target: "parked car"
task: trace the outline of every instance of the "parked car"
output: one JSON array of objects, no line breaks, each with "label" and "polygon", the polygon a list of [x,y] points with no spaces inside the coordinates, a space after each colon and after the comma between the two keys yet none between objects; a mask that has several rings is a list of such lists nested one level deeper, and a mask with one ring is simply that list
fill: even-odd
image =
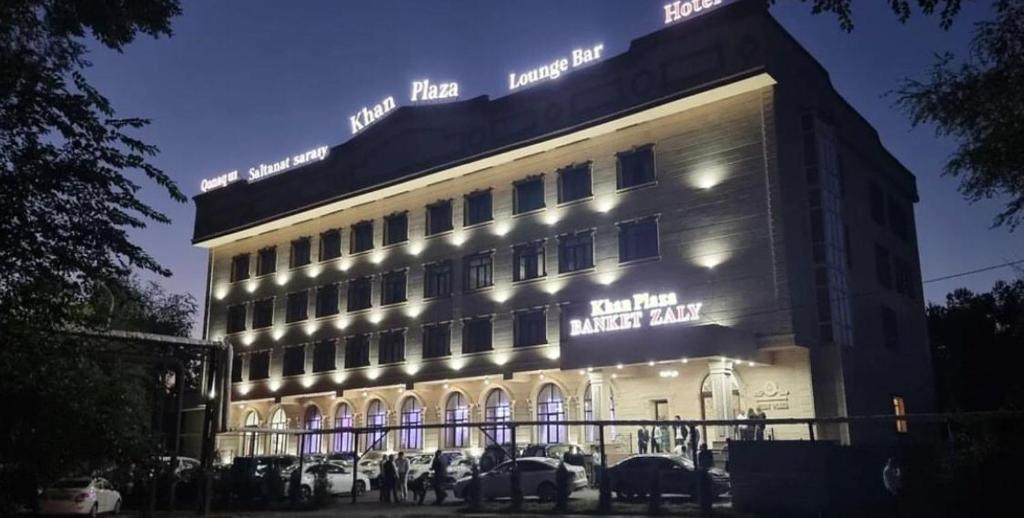
[{"label": "parked car", "polygon": [[64,479],[43,491],[40,500],[40,514],[59,515],[79,514],[93,516],[109,512],[115,514],[120,512],[122,501],[120,493],[113,489],[112,485],[104,478],[96,477],[92,478],[74,478]]},{"label": "parked car", "polygon": [[[556,471],[560,461],[545,457],[524,457],[515,460],[520,474],[520,483],[524,497],[536,497],[543,501],[553,500],[556,495]],[[511,496],[510,480],[514,461],[508,460],[490,471],[480,474],[481,494],[484,499],[506,498]],[[583,467],[565,464],[570,474],[570,492],[587,487],[587,480]],[[468,476],[460,479],[454,484],[454,493],[457,498],[468,499],[467,490],[473,477]]]},{"label": "parked car", "polygon": [[589,456],[580,445],[565,443],[552,443],[550,444],[531,444],[526,446],[522,453],[522,457],[546,457],[558,460],[563,460],[570,464],[583,466]]},{"label": "parked car", "polygon": [[[660,476],[660,490],[663,495],[679,495],[696,496],[697,484],[696,472],[692,461],[684,457],[667,454],[645,454],[627,458],[608,468],[611,479],[611,488],[620,499],[636,499],[644,497],[650,493],[654,484],[654,476]],[[718,468],[709,469],[712,495],[717,498],[730,491],[729,474]]]},{"label": "parked car", "polygon": [[[353,475],[351,467],[347,468],[336,463],[323,463],[319,464],[305,465],[301,480],[301,486],[304,496],[308,498],[312,495],[316,477],[322,474],[326,477],[330,494],[335,495],[350,494],[353,487]],[[356,494],[363,494],[370,486],[370,479],[361,473],[357,473],[355,484]],[[293,469],[298,469],[298,466],[294,466],[283,476],[287,481]],[[285,493],[287,496],[289,489],[289,484],[285,483]]]},{"label": "parked car", "polygon": [[410,468],[408,475],[408,479],[411,481],[416,479],[421,473],[430,472],[433,459],[433,455],[429,454],[408,455]]},{"label": "parked car", "polygon": [[[441,454],[446,460],[448,464],[448,474],[444,487],[451,488],[458,479],[470,474],[474,461],[459,450],[443,450]],[[425,472],[431,473],[431,480],[433,479],[432,466],[434,454],[416,454],[414,455],[409,455],[410,469],[407,479],[410,482],[419,477],[419,475]]]}]

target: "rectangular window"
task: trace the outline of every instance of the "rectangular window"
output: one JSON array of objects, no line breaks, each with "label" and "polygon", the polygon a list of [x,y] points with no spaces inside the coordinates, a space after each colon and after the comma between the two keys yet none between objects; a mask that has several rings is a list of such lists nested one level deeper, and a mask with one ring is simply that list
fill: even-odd
[{"label": "rectangular window", "polygon": [[490,351],[492,348],[492,320],[490,316],[467,319],[463,321],[463,337],[462,350],[463,354]]},{"label": "rectangular window", "polygon": [[227,333],[233,333],[240,332],[246,330],[246,306],[243,304],[228,306],[227,325]]},{"label": "rectangular window", "polygon": [[372,304],[372,277],[365,277],[361,278],[349,280],[348,293],[347,310],[351,312],[370,308]]},{"label": "rectangular window", "polygon": [[492,252],[484,252],[464,257],[464,287],[465,291],[471,291],[481,289],[493,285],[493,267]]},{"label": "rectangular window", "polygon": [[897,257],[893,257],[892,262],[894,282],[894,286],[896,291],[911,298],[916,298],[916,288],[913,279],[912,269],[909,263]]},{"label": "rectangular window", "polygon": [[249,381],[268,379],[269,377],[270,351],[260,351],[250,355],[249,368]]},{"label": "rectangular window", "polygon": [[424,266],[425,273],[424,286],[424,297],[429,298],[450,295],[452,290],[452,260],[446,260],[437,263],[429,264]]},{"label": "rectangular window", "polygon": [[382,365],[403,362],[405,359],[405,334],[404,330],[393,330],[382,332],[379,339],[378,364]]},{"label": "rectangular window", "polygon": [[516,182],[514,185],[514,214],[520,214],[539,209],[545,207],[544,194],[543,176],[541,175]]},{"label": "rectangular window", "polygon": [[593,258],[593,231],[588,230],[559,236],[559,273],[566,273],[588,269],[594,267]]},{"label": "rectangular window", "polygon": [[308,292],[304,290],[299,292],[291,293],[287,295],[286,317],[286,323],[291,323],[308,319]]},{"label": "rectangular window", "polygon": [[[408,239],[408,218],[407,213],[403,212],[390,215],[384,218],[384,246],[391,245],[407,241]],[[370,248],[373,248],[371,243]]]},{"label": "rectangular window", "polygon": [[283,376],[293,376],[303,374],[305,370],[304,364],[305,362],[305,348],[302,346],[290,347],[284,349],[283,360]]},{"label": "rectangular window", "polygon": [[[907,410],[903,396],[894,396],[893,399],[894,415],[898,417],[903,417],[907,415]],[[906,433],[909,425],[905,419],[896,419],[896,430],[900,433]]]},{"label": "rectangular window", "polygon": [[450,323],[447,322],[423,326],[423,359],[446,357],[450,355]]},{"label": "rectangular window", "polygon": [[887,288],[892,288],[892,279],[890,261],[890,254],[887,248],[877,244],[875,246],[875,255],[876,271],[878,280],[881,285]]},{"label": "rectangular window", "polygon": [[267,275],[276,272],[276,247],[268,247],[258,251],[257,260],[257,276]]},{"label": "rectangular window", "polygon": [[886,223],[885,196],[880,187],[872,181],[869,185],[869,196],[871,216],[874,221],[880,225],[885,225]]},{"label": "rectangular window", "polygon": [[655,169],[653,145],[648,145],[626,152],[622,152],[617,155],[617,188],[621,190],[647,184],[655,181]]},{"label": "rectangular window", "polygon": [[232,257],[231,268],[231,282],[235,282],[248,279],[250,275],[249,267],[250,263],[250,254],[240,254]]},{"label": "rectangular window", "polygon": [[296,268],[307,265],[311,262],[311,241],[309,237],[302,237],[291,242],[290,267],[292,268]]},{"label": "rectangular window", "polygon": [[888,203],[887,202],[890,229],[905,242],[910,242],[910,226],[907,214],[904,210],[898,199],[890,195],[887,199]]},{"label": "rectangular window", "polygon": [[887,306],[881,306],[881,315],[884,347],[891,350],[896,350],[899,346],[899,342],[898,319],[895,311]]},{"label": "rectangular window", "polygon": [[546,314],[544,309],[533,310],[514,313],[514,346],[527,346],[538,345],[547,343],[546,332]]},{"label": "rectangular window", "polygon": [[313,362],[313,372],[322,372],[331,371],[336,369],[336,339],[324,339],[314,345]]},{"label": "rectangular window", "polygon": [[339,287],[337,283],[332,283],[318,288],[316,294],[316,317],[322,317],[337,314],[339,311]]},{"label": "rectangular window", "polygon": [[453,229],[451,200],[443,200],[427,206],[426,211],[426,235],[433,235],[449,231]]},{"label": "rectangular window", "polygon": [[238,354],[234,354],[232,360],[232,364],[231,377],[233,383],[237,383],[243,381],[242,370],[243,361],[242,360],[242,355]]},{"label": "rectangular window", "polygon": [[253,329],[257,329],[269,327],[273,325],[274,304],[274,298],[269,298],[253,302]]},{"label": "rectangular window", "polygon": [[658,256],[659,252],[657,218],[647,218],[640,220],[619,224],[619,263]]},{"label": "rectangular window", "polygon": [[575,165],[558,171],[558,203],[564,203],[587,198],[592,197],[591,186],[591,166],[588,162],[587,164]]},{"label": "rectangular window", "polygon": [[334,229],[324,232],[320,236],[320,253],[319,257],[320,261],[325,261],[337,258],[341,256],[341,230]]},{"label": "rectangular window", "polygon": [[518,281],[538,278],[546,275],[544,240],[518,245],[513,248],[513,280]]},{"label": "rectangular window", "polygon": [[464,211],[464,226],[468,226],[491,221],[493,217],[492,212],[492,194],[490,190],[471,193],[465,196]]},{"label": "rectangular window", "polygon": [[400,270],[383,274],[382,278],[381,301],[381,305],[385,305],[398,303],[406,301],[406,270]]},{"label": "rectangular window", "polygon": [[346,338],[345,365],[345,369],[352,368],[364,367],[369,365],[369,334],[351,336]]},{"label": "rectangular window", "polygon": [[358,253],[370,250],[374,248],[373,231],[373,221],[363,221],[352,225],[350,233],[351,242],[350,245],[350,253]]}]

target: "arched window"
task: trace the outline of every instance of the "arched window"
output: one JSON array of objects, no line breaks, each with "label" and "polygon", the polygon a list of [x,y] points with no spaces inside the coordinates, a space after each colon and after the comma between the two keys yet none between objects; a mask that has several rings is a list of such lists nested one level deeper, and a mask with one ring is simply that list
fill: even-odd
[{"label": "arched window", "polygon": [[[583,419],[586,421],[591,421],[595,419],[592,389],[592,385],[588,383],[585,390],[583,401]],[[587,425],[585,428],[586,441],[592,443],[596,441],[598,432],[596,426],[592,425]]]},{"label": "arched window", "polygon": [[[445,422],[448,424],[455,424],[468,423],[469,419],[469,408],[465,397],[459,392],[454,392],[448,398],[445,407]],[[445,428],[445,446],[451,448],[461,448],[467,446],[469,431],[468,427],[462,426]]]},{"label": "arched window", "polygon": [[[312,405],[306,409],[304,420],[304,428],[307,430],[322,430],[322,414],[316,406]],[[318,434],[314,435],[306,435],[303,453],[322,453],[322,444],[323,446],[322,435]]]},{"label": "arched window", "polygon": [[[260,440],[256,432],[243,433],[243,440],[242,449],[239,453],[240,456],[254,456],[263,454],[263,444]],[[259,417],[255,410],[250,410],[245,417],[243,426],[246,428],[259,428]]]},{"label": "arched window", "polygon": [[[383,428],[386,424],[386,410],[380,399],[375,399],[368,405],[366,428]],[[368,433],[368,447],[373,450],[380,451],[386,450],[385,431],[374,431]]]},{"label": "arched window", "polygon": [[[564,397],[561,390],[555,384],[549,383],[543,386],[538,396],[537,409],[537,420],[541,422],[556,422],[565,421]],[[567,430],[564,424],[544,424],[539,426],[538,442],[549,444],[567,442]]]},{"label": "arched window", "polygon": [[[484,418],[485,422],[491,422],[498,423],[511,421],[511,415],[512,411],[510,401],[506,392],[500,388],[496,388],[489,393],[485,401],[485,407]],[[485,439],[485,444],[505,444],[511,442],[510,432],[510,428],[506,426],[496,426],[486,428]]]},{"label": "arched window", "polygon": [[[338,452],[350,452],[354,451],[354,434],[351,432],[343,432],[334,434],[333,439],[333,451]],[[347,403],[342,403],[336,408],[334,426],[336,428],[349,428],[353,427],[353,418],[351,409]]]},{"label": "arched window", "polygon": [[[287,435],[278,433],[272,433],[270,439],[270,453],[274,455],[286,454],[287,444]],[[276,430],[283,430],[287,428],[287,418],[283,409],[279,408],[271,415],[269,428]]]},{"label": "arched window", "polygon": [[[402,405],[401,410],[400,424],[404,426],[412,426],[421,425],[423,422],[422,406],[417,398],[410,396],[405,399]],[[422,449],[422,443],[423,433],[422,429],[415,428],[413,429],[402,429],[400,432],[400,449],[407,450],[415,450]]]}]

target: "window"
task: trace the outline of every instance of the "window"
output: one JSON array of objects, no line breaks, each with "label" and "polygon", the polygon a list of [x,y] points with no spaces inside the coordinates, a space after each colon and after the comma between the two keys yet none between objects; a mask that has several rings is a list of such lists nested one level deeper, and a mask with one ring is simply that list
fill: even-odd
[{"label": "window", "polygon": [[339,311],[339,287],[337,283],[333,283],[317,288],[316,296],[316,317],[322,317],[337,314]]},{"label": "window", "polygon": [[231,381],[234,383],[243,382],[242,369],[243,362],[242,357],[240,354],[234,354],[232,359],[231,372]]},{"label": "window", "polygon": [[[512,421],[512,410],[509,398],[506,392],[500,388],[496,388],[489,393],[485,401],[484,416],[484,421],[490,423],[502,423]],[[511,432],[509,426],[496,426],[485,428],[485,445],[497,444],[502,445],[511,441]]]},{"label": "window", "polygon": [[[279,433],[273,433],[270,438],[270,454],[275,455],[281,455],[286,453],[288,439],[287,435]],[[279,408],[271,415],[270,422],[270,429],[283,430],[287,428],[287,418],[283,409]]]},{"label": "window", "polygon": [[299,292],[291,293],[287,295],[286,315],[286,323],[291,323],[308,319],[308,292],[304,290]]},{"label": "window", "polygon": [[[907,411],[904,399],[902,396],[894,396],[893,399],[894,415],[898,417],[902,417],[907,415]],[[896,428],[898,433],[906,433],[908,422],[904,419],[896,419]]]},{"label": "window", "polygon": [[890,229],[899,237],[904,241],[910,241],[910,226],[907,215],[902,206],[897,198],[890,196],[887,199],[888,212]]},{"label": "window", "polygon": [[274,302],[274,298],[270,298],[253,302],[253,328],[257,329],[269,327],[273,325]]},{"label": "window", "polygon": [[885,197],[884,194],[879,186],[873,182],[869,184],[869,195],[871,215],[872,219],[879,225],[886,225]]},{"label": "window", "polygon": [[[304,417],[303,428],[307,430],[321,430],[323,421],[322,415],[319,410],[315,405],[310,405],[306,410]],[[322,435],[316,434],[310,434],[303,437],[305,445],[302,451],[306,453],[322,453],[323,444]]]},{"label": "window", "polygon": [[394,304],[406,301],[406,272],[404,269],[383,274],[382,279],[381,302],[382,305]]},{"label": "window", "polygon": [[890,255],[888,249],[880,245],[876,244],[875,249],[875,255],[876,271],[878,280],[881,285],[887,288],[892,288],[892,278],[890,262]]},{"label": "window", "polygon": [[[366,422],[367,428],[382,428],[387,425],[386,409],[383,403],[378,399],[374,399],[368,406]],[[373,430],[368,435],[368,440],[367,444],[371,450],[378,451],[382,451],[386,450],[386,441],[385,432],[381,430]]]},{"label": "window", "polygon": [[652,217],[641,220],[619,224],[619,263],[646,258],[658,256],[659,251],[657,219]]},{"label": "window", "polygon": [[544,196],[543,176],[537,176],[514,183],[514,197],[513,201],[514,209],[514,214],[520,214],[539,209],[545,207]]},{"label": "window", "polygon": [[246,328],[246,306],[243,304],[228,306],[227,325],[227,333],[233,333],[244,331]]},{"label": "window", "polygon": [[[263,448],[264,442],[261,435],[258,439],[256,432],[243,434],[243,442],[242,449],[240,453],[242,455],[254,456],[263,454]],[[255,410],[250,410],[244,419],[244,428],[259,428],[259,417]]]},{"label": "window", "polygon": [[[590,421],[595,420],[592,388],[592,384],[588,383],[585,390],[583,401],[583,419],[586,421]],[[587,426],[585,432],[585,441],[592,443],[598,439],[598,431],[596,426]]]},{"label": "window", "polygon": [[313,356],[313,372],[322,372],[331,371],[336,369],[336,339],[324,339],[314,345]]},{"label": "window", "polygon": [[529,346],[543,344],[547,343],[546,332],[546,314],[544,309],[533,310],[514,313],[514,346]]},{"label": "window", "polygon": [[626,152],[618,153],[617,158],[617,189],[625,189],[650,183],[655,181],[655,171],[653,146],[649,145]]},{"label": "window", "polygon": [[356,279],[349,280],[348,293],[347,310],[351,312],[370,308],[372,304],[371,300],[372,290],[372,277],[364,277]]},{"label": "window", "polygon": [[[334,425],[336,429],[353,427],[353,417],[351,409],[347,403],[340,403],[335,411],[335,418]],[[354,434],[351,432],[341,432],[333,435],[333,451],[338,452],[354,452]]]},{"label": "window", "polygon": [[307,265],[311,262],[311,241],[309,237],[305,237],[292,241],[291,245],[290,264],[290,268],[296,268]]},{"label": "window", "polygon": [[436,263],[425,265],[424,294],[424,298],[429,298],[450,295],[452,290],[452,261],[447,260]]},{"label": "window", "polygon": [[261,380],[269,378],[269,369],[270,351],[261,351],[252,354],[250,357],[249,374],[249,380]]},{"label": "window", "polygon": [[345,369],[354,368],[369,366],[369,334],[362,334],[346,337],[345,364]]},{"label": "window", "polygon": [[445,322],[423,326],[423,358],[428,359],[433,358],[446,357],[450,355],[450,323]]},{"label": "window", "polygon": [[912,269],[909,263],[897,257],[892,257],[892,264],[895,290],[899,293],[907,296],[911,298],[916,298],[916,290],[913,279]]},{"label": "window", "polygon": [[284,349],[283,362],[283,376],[291,376],[303,374],[305,371],[304,365],[305,359],[305,350],[303,346],[289,347]]},{"label": "window", "polygon": [[452,219],[452,207],[451,200],[443,200],[427,206],[426,211],[426,235],[430,236],[452,230],[453,226]]},{"label": "window", "polygon": [[[543,386],[538,396],[537,409],[537,421],[548,423],[565,421],[565,411],[562,392],[556,385],[549,383]],[[565,425],[557,424],[541,424],[539,428],[538,438],[540,443],[550,444],[555,443],[564,443],[567,439],[567,430]]]},{"label": "window", "polygon": [[[391,245],[407,241],[408,237],[408,220],[407,213],[403,212],[390,215],[384,218],[384,245]],[[370,248],[373,248],[371,243]]]},{"label": "window", "polygon": [[518,281],[538,278],[546,275],[544,240],[518,245],[513,248],[513,280]]},{"label": "window", "polygon": [[269,247],[259,250],[257,257],[257,276],[267,275],[276,272],[276,247]]},{"label": "window", "polygon": [[378,364],[389,364],[403,362],[405,359],[405,334],[404,330],[393,330],[380,333],[378,356]]},{"label": "window", "polygon": [[492,349],[492,321],[491,317],[478,317],[464,320],[463,325],[463,337],[462,350],[463,354],[488,351]]},{"label": "window", "polygon": [[593,258],[593,232],[588,230],[559,236],[559,273],[566,273],[588,269],[594,267]]},{"label": "window", "polygon": [[881,310],[881,314],[883,337],[883,344],[886,349],[894,350],[899,347],[899,341],[898,322],[896,312],[891,308],[882,305]]},{"label": "window", "polygon": [[464,211],[464,226],[468,226],[491,221],[493,217],[492,212],[492,194],[490,190],[471,193],[465,196]]},{"label": "window", "polygon": [[587,198],[592,197],[591,186],[591,166],[588,162],[587,164],[577,165],[563,169],[558,172],[558,203],[564,203]]},{"label": "window", "polygon": [[373,225],[372,221],[365,221],[352,225],[350,236],[351,240],[350,247],[350,253],[358,253],[370,250],[374,248],[373,233]]},{"label": "window", "polygon": [[[403,401],[401,408],[400,425],[405,426],[417,426],[423,424],[423,413],[422,406],[419,400],[414,397],[410,396]],[[399,431],[399,437],[400,449],[405,450],[418,450],[423,448],[423,429],[411,428],[409,429],[403,429]]]},{"label": "window", "polygon": [[231,271],[230,278],[231,282],[235,282],[247,279],[250,277],[249,267],[250,261],[250,254],[241,254],[233,257],[231,264]]},{"label": "window", "polygon": [[[469,422],[469,408],[468,403],[464,395],[460,392],[454,392],[448,398],[445,407],[445,424],[461,424]],[[445,428],[445,446],[449,448],[462,448],[468,446],[469,428],[465,426],[457,426],[453,427]]]},{"label": "window", "polygon": [[337,258],[341,256],[341,230],[334,229],[325,232],[320,235],[320,253],[319,257],[320,261],[325,261]]},{"label": "window", "polygon": [[493,283],[493,271],[492,252],[484,252],[464,257],[464,269],[465,273],[464,284],[465,291],[471,291],[491,286]]}]

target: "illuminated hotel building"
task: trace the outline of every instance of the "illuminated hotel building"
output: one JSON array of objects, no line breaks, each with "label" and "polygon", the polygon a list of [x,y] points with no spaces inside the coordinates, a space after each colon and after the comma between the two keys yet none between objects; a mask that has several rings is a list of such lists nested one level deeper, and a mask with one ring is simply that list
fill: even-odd
[{"label": "illuminated hotel building", "polygon": [[[729,418],[758,407],[771,418],[891,414],[897,406],[915,413],[932,408],[931,379],[914,222],[915,177],[882,147],[875,130],[834,90],[824,69],[755,1],[727,5],[633,41],[628,51],[496,99],[481,97],[443,104],[400,106],[315,162],[249,182],[239,181],[198,196],[194,243],[209,250],[208,338],[228,338],[235,346],[231,427],[282,428],[580,419]],[[378,447],[395,450],[483,446],[488,438],[477,429],[454,429],[444,433],[394,433]],[[521,427],[518,442],[594,442],[587,427]],[[851,442],[895,435],[895,427],[818,427],[817,436]],[[295,438],[266,437],[253,447],[257,453],[296,452]],[[636,451],[635,428],[608,430],[621,451]],[[236,435],[224,435],[218,447],[227,454],[254,451]],[[768,432],[778,439],[808,437],[806,426],[775,426]],[[351,448],[351,437],[336,436],[312,445],[322,451]],[[721,447],[730,430],[707,430],[713,445]]]}]

